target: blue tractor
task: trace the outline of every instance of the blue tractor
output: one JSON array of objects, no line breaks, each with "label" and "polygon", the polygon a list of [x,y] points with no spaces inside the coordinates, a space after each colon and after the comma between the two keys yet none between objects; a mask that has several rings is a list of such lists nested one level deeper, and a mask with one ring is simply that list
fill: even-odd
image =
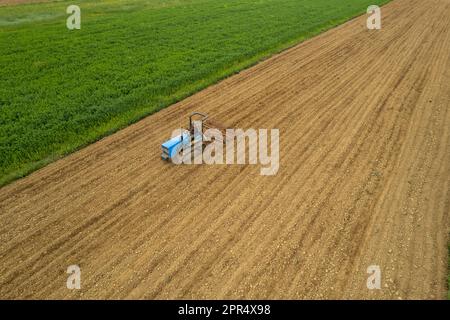
[{"label": "blue tractor", "polygon": [[[225,136],[225,130],[222,125],[212,121],[209,118],[207,114],[199,112],[193,112],[189,118],[189,127],[188,131],[170,139],[162,144],[162,154],[161,156],[163,160],[170,161],[175,157],[180,154],[184,147],[188,145],[192,145],[196,141],[202,141],[203,148],[207,143],[211,142],[210,139],[204,139],[204,132],[209,129],[216,129],[220,130],[223,136]],[[196,130],[195,129],[194,125],[200,123],[201,127]]]}]

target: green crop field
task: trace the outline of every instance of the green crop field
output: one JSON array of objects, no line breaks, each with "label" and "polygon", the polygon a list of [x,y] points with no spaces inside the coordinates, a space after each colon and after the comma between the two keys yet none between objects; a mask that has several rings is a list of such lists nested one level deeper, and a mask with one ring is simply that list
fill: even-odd
[{"label": "green crop field", "polygon": [[113,1],[76,1],[81,9],[81,30],[67,30],[66,25],[66,9],[73,1],[61,1],[0,7],[0,186],[26,174],[54,160],[175,102],[270,55],[365,12],[369,5],[388,2],[373,0],[138,0]]}]

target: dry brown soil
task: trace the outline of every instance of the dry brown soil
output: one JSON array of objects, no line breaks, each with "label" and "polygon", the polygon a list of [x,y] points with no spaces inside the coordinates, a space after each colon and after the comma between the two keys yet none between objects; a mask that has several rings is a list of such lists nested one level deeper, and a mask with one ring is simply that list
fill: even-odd
[{"label": "dry brown soil", "polygon": [[[362,298],[416,298],[437,299],[446,297],[447,255],[450,195],[450,0],[396,0],[384,7],[382,30],[368,31],[363,16],[290,49],[36,172],[0,190],[0,298]],[[232,127],[280,129],[280,168],[277,175],[270,177],[259,176],[260,166],[176,166],[160,160],[160,144],[195,110],[204,111]],[[66,288],[66,268],[72,264],[80,265],[82,290],[72,292]],[[382,290],[367,290],[367,267],[379,264],[382,274]]]}]

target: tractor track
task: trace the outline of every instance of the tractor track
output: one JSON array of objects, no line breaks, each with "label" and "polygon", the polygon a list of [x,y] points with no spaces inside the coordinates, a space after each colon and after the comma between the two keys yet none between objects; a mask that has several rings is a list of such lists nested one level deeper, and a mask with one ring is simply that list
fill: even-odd
[{"label": "tractor track", "polygon": [[[26,177],[0,189],[0,298],[136,298],[157,299],[180,298],[273,298],[442,299],[446,297],[447,259],[450,200],[450,0],[396,0],[383,7],[382,31],[368,31],[362,16],[285,51],[48,166]],[[160,161],[160,144],[170,136],[172,130],[186,124],[191,111],[203,111],[233,128],[280,128],[280,168],[277,175],[270,177],[259,176],[259,166],[176,166]],[[82,290],[72,292],[66,288],[66,268],[72,264],[80,265],[82,273]],[[382,290],[367,290],[367,270],[369,265],[379,265],[382,272]]]}]

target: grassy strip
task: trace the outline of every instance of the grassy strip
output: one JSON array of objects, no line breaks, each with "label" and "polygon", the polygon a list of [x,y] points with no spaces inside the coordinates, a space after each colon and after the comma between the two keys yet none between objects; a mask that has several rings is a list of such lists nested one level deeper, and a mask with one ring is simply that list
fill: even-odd
[{"label": "grassy strip", "polygon": [[0,7],[0,186],[25,175],[59,158],[118,130],[301,41],[309,38],[365,12],[367,6],[375,3],[382,4],[389,1],[355,0],[157,0],[100,1],[77,1],[82,11],[82,30],[68,31],[65,27],[67,1]]}]

